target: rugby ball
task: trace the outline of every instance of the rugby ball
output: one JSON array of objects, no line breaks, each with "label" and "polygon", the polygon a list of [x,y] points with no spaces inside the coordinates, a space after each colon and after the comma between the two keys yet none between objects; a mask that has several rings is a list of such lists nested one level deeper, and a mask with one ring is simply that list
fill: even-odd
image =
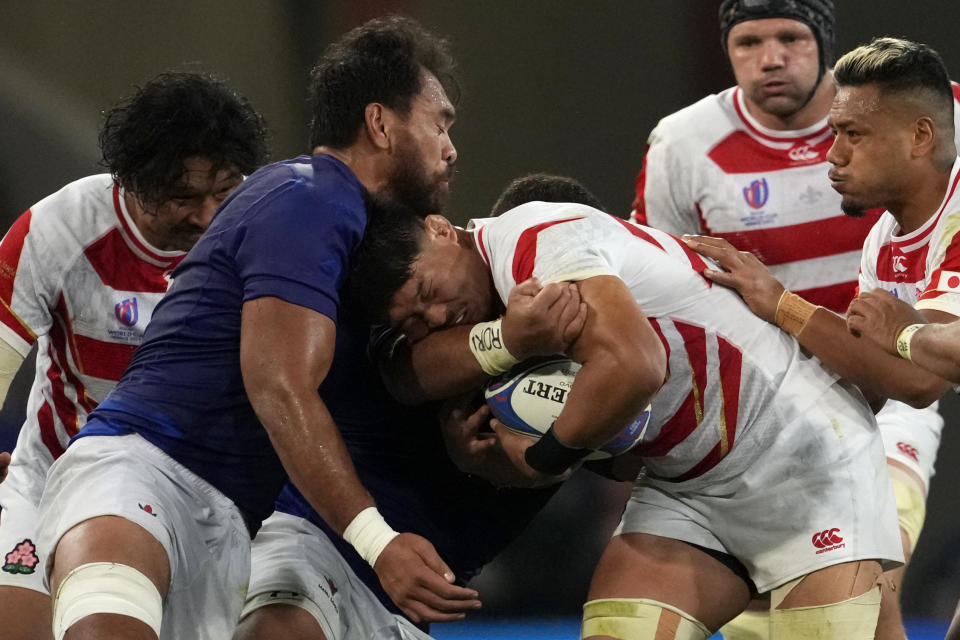
[{"label": "rugby ball", "polygon": [[[581,365],[569,359],[558,357],[525,361],[488,384],[484,394],[487,403],[495,417],[513,432],[535,438],[540,438],[560,415]],[[604,459],[624,453],[637,444],[642,438],[651,415],[649,405],[634,421],[612,440],[588,455],[585,459],[590,460]]]}]

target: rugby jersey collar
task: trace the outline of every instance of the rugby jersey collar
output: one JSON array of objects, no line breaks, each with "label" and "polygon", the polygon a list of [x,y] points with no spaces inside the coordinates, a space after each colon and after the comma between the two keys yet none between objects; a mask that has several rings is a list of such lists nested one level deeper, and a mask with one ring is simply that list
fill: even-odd
[{"label": "rugby jersey collar", "polygon": [[113,191],[113,198],[114,208],[120,223],[121,235],[126,243],[136,255],[150,263],[163,267],[174,264],[182,258],[186,252],[175,250],[161,250],[154,247],[144,238],[126,207],[124,199],[124,189],[118,182],[114,182]]},{"label": "rugby jersey collar", "polygon": [[761,124],[749,113],[742,91],[738,85],[733,92],[733,104],[736,112],[751,136],[765,143],[786,143],[790,145],[802,142],[812,145],[818,144],[832,135],[828,125],[826,115],[816,123],[804,129],[789,131],[771,129]]},{"label": "rugby jersey collar", "polygon": [[896,245],[913,245],[927,240],[933,229],[944,212],[947,204],[956,192],[960,183],[960,156],[954,161],[947,189],[943,199],[937,210],[937,213],[929,218],[926,222],[917,229],[907,234],[898,235],[899,225],[891,237],[891,242]]}]

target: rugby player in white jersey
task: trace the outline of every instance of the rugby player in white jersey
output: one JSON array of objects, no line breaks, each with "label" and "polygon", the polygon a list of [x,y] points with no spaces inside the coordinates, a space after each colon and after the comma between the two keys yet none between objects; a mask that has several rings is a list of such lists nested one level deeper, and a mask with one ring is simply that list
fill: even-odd
[{"label": "rugby player in white jersey", "polygon": [[[415,340],[466,318],[496,317],[515,283],[533,275],[544,282],[575,281],[588,308],[586,325],[566,353],[583,364],[561,414],[549,432],[537,442],[497,428],[497,441],[513,462],[518,483],[535,484],[559,480],[592,449],[607,441],[650,402],[653,415],[645,437],[635,450],[647,473],[637,481],[621,525],[596,570],[584,616],[583,638],[703,640],[744,609],[753,594],[771,592],[774,636],[795,638],[811,628],[825,638],[873,637],[880,606],[881,563],[902,558],[892,491],[886,479],[885,457],[876,424],[861,394],[803,354],[786,335],[756,321],[745,306],[699,275],[709,266],[668,233],[627,223],[583,204],[530,202],[495,218],[472,221],[465,231],[438,217],[393,216],[371,226],[355,267],[362,273],[379,273],[380,280],[357,277],[368,317],[384,319]],[[478,441],[490,446],[490,436],[478,435]]]},{"label": "rugby player in white jersey", "polygon": [[[855,215],[867,208],[881,206],[887,209],[866,238],[861,263],[859,289],[865,292],[881,288],[914,306],[928,323],[947,323],[960,316],[960,298],[954,285],[960,283],[960,251],[954,238],[960,216],[960,170],[955,141],[956,84],[952,86],[940,57],[926,45],[884,37],[848,53],[839,60],[833,73],[838,89],[829,118],[837,137],[827,156],[833,167],[829,174],[835,190],[841,194],[844,211]],[[783,326],[786,322],[802,346],[821,358],[826,365],[877,396],[900,399],[914,406],[930,405],[950,386],[945,380],[888,353],[873,341],[859,340],[850,334],[843,319],[790,293],[750,253],[740,252],[723,239],[688,238],[689,246],[717,260],[728,272],[707,273],[714,280],[735,287],[759,316]],[[922,522],[925,483],[918,483],[918,474],[927,469],[924,451],[934,448],[940,439],[917,423],[903,423],[895,442],[903,455],[891,465],[906,543],[914,543]],[[914,440],[925,444],[914,448]]]},{"label": "rugby player in white jersey", "polygon": [[115,385],[141,338],[154,308],[170,283],[170,274],[208,225],[219,203],[267,158],[263,120],[243,96],[212,76],[196,73],[163,73],[145,83],[134,95],[107,112],[99,139],[106,173],[76,180],[31,207],[15,222],[0,244],[0,402],[33,343],[37,343],[36,372],[8,477],[0,487],[0,618],[3,622],[3,637],[15,640],[51,638],[50,595],[43,581],[43,564],[48,558],[37,537],[37,510],[48,469],[87,420],[87,416]]},{"label": "rugby player in white jersey", "polygon": [[[648,152],[638,179],[633,219],[678,235],[703,234],[724,238],[738,249],[752,252],[787,288],[811,302],[843,314],[854,295],[862,243],[883,208],[866,210],[859,218],[843,215],[840,195],[830,188],[826,154],[834,138],[826,121],[835,91],[833,76],[834,9],[832,0],[724,0],[720,6],[721,43],[738,84],[663,118],[650,135]],[[904,496],[927,492],[943,422],[935,404],[921,411],[891,401],[877,418],[882,430],[897,492],[907,558],[913,551],[924,517],[924,500],[903,500]],[[764,607],[760,603],[722,630],[726,640],[748,640],[767,637]],[[884,601],[880,638],[904,638],[898,597]],[[890,576],[899,587],[903,568]]]}]

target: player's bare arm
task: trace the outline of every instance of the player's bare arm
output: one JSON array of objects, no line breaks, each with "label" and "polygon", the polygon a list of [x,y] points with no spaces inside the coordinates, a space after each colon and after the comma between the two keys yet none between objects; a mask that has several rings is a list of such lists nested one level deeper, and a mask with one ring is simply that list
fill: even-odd
[{"label": "player's bare arm", "polygon": [[[242,313],[240,357],[245,387],[251,402],[289,476],[320,515],[341,534],[362,509],[375,505],[357,477],[345,445],[317,390],[328,371],[334,350],[335,326],[331,318],[270,296],[245,302]],[[415,621],[449,621],[463,618],[463,612],[479,606],[476,591],[452,585],[453,575],[427,540],[412,534],[401,534],[387,544],[374,567],[386,591],[405,614]]]},{"label": "player's bare arm", "polygon": [[881,288],[862,294],[851,303],[847,316],[847,325],[851,333],[898,357],[908,357],[914,364],[953,382],[960,382],[960,323],[955,321],[941,322],[929,322],[927,316]]},{"label": "player's bare arm", "polygon": [[[471,326],[456,326],[431,333],[415,343],[404,341],[397,344],[390,357],[381,363],[382,376],[388,389],[401,403],[412,404],[447,398],[476,388],[490,377],[481,367],[469,348]],[[581,301],[578,289],[567,283],[552,283],[543,287],[533,278],[519,284],[511,291],[501,327],[503,344],[516,359],[521,360],[534,356],[563,352],[582,329],[586,316],[586,307]]]},{"label": "player's bare arm", "polygon": [[[823,308],[817,308],[796,337],[801,345],[819,358],[827,367],[861,387],[866,393],[899,400],[918,408],[927,406],[939,398],[950,387],[945,380],[850,334],[843,318]],[[755,314],[767,321],[776,324],[777,310],[784,288],[761,262],[750,253],[738,251],[724,239],[699,236],[686,236],[682,239],[694,250],[716,261],[723,270],[705,270],[704,276],[718,283],[736,290]],[[928,321],[944,322],[954,317],[941,312],[923,311]]]},{"label": "player's bare arm", "polygon": [[11,459],[10,453],[6,452],[0,452],[0,482],[2,482],[6,477],[8,469]]},{"label": "player's bare arm", "polygon": [[[613,276],[597,276],[578,283],[581,296],[588,309],[586,322],[582,331],[567,351],[571,358],[582,364],[564,408],[553,427],[555,437],[564,446],[575,449],[589,449],[601,446],[621,430],[643,410],[663,383],[666,373],[666,356],[662,344],[623,281]],[[494,421],[495,429],[502,444],[517,467],[525,472],[531,483],[538,484],[549,480],[551,476],[534,469],[527,463],[526,451],[534,441],[510,432]]]}]

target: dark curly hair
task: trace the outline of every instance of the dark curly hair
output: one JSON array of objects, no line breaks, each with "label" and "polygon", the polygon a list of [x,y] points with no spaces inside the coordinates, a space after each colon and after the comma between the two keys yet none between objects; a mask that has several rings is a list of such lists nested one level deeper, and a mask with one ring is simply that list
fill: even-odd
[{"label": "dark curly hair", "polygon": [[607,212],[601,202],[583,185],[572,178],[541,173],[534,173],[513,180],[504,190],[498,198],[491,211],[490,216],[495,217],[511,209],[531,201],[580,203],[605,212]]},{"label": "dark curly hair", "polygon": [[165,72],[151,79],[128,98],[106,112],[99,138],[103,166],[143,203],[158,204],[168,199],[184,170],[183,162],[190,157],[201,156],[211,161],[215,170],[232,167],[248,175],[266,161],[268,153],[264,120],[245,98],[213,75],[196,72]]},{"label": "dark curly hair", "polygon": [[311,122],[310,141],[311,149],[322,145],[337,148],[347,147],[356,140],[364,119],[364,109],[369,103],[379,102],[405,116],[409,113],[413,99],[421,90],[421,69],[426,69],[438,79],[451,101],[456,104],[459,98],[459,88],[453,74],[454,63],[445,40],[437,38],[413,20],[399,16],[389,16],[372,20],[350,31],[328,47],[311,72],[310,91]]},{"label": "dark curly hair", "polygon": [[348,320],[360,324],[385,324],[387,312],[392,297],[413,275],[412,266],[420,253],[425,232],[424,218],[412,209],[401,203],[366,193],[365,198],[368,220],[363,239],[351,257],[350,268],[341,291],[344,317]]}]

